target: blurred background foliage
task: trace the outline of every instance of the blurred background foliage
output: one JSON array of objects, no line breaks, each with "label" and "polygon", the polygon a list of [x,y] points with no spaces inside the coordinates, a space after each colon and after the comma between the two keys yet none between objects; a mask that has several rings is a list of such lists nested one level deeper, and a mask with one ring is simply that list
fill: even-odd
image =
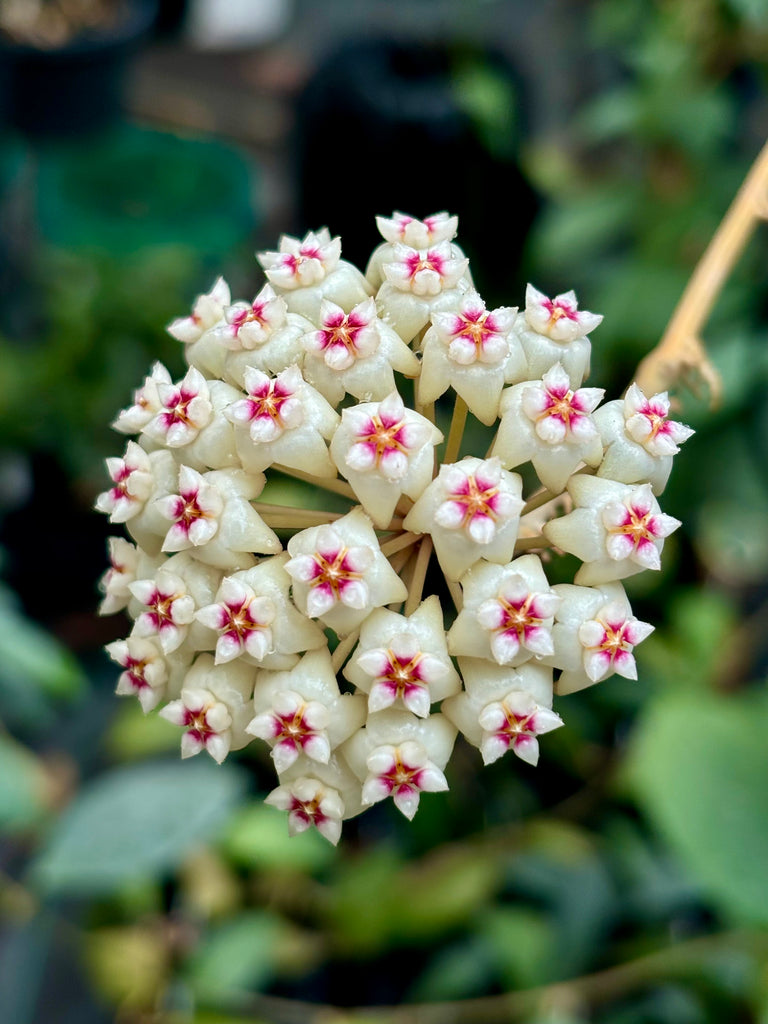
[{"label": "blurred background foliage", "polygon": [[[663,573],[629,580],[633,607],[658,630],[638,651],[640,680],[612,680],[558,702],[567,727],[547,737],[538,769],[507,758],[482,771],[477,753],[460,743],[449,769],[450,793],[425,800],[412,826],[390,806],[378,806],[350,826],[336,851],[313,832],[288,840],[284,817],[259,800],[273,786],[269,759],[256,743],[219,768],[206,761],[178,762],[178,730],[112,695],[117,673],[98,647],[125,632],[125,624],[92,616],[108,527],[87,511],[104,481],[100,459],[121,447],[106,427],[156,358],[180,370],[180,353],[161,328],[221,271],[241,296],[255,290],[251,249],[272,242],[270,194],[252,154],[231,144],[126,126],[88,143],[6,136],[0,214],[4,299],[0,313],[0,526],[5,584],[0,592],[0,987],[8,1024],[339,1022],[419,1024],[518,1020],[534,1024],[710,1024],[768,1021],[768,695],[765,690],[768,557],[768,333],[766,319],[768,235],[759,230],[718,301],[704,337],[725,384],[721,407],[681,391],[681,418],[698,429],[678,460],[663,506],[686,524],[667,546]],[[551,27],[557,53],[571,48],[586,84],[567,111],[543,130],[493,59],[448,40],[446,64],[464,124],[482,158],[525,182],[527,243],[509,271],[517,292],[488,298],[513,303],[526,277],[551,293],[575,287],[584,305],[606,315],[594,341],[594,380],[616,396],[662,332],[688,277],[767,135],[768,10],[762,0],[605,0],[577,6],[575,38],[557,38],[574,19]],[[482,243],[495,225],[465,219],[478,279],[497,288],[496,267],[482,265]],[[352,1014],[315,1005],[393,1007]],[[408,1004],[468,1000],[417,1012]],[[489,197],[496,206],[514,206],[513,192]],[[374,194],[372,213],[390,211]]]}]

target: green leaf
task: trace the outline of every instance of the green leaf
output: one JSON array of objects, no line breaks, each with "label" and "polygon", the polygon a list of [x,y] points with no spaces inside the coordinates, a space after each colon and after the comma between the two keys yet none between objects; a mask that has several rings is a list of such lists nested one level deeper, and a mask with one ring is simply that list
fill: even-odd
[{"label": "green leaf", "polygon": [[768,861],[768,788],[765,783],[768,704],[764,696],[722,696],[681,693],[666,695],[653,703],[639,724],[627,768],[629,781],[644,811],[726,917],[768,924],[768,888],[765,883],[765,866]]},{"label": "green leaf", "polygon": [[194,848],[214,838],[226,824],[242,793],[241,775],[231,766],[217,766],[202,760],[189,763],[157,762],[115,770],[86,787],[61,818],[33,868],[33,880],[48,894],[109,894],[144,877],[170,871]]},{"label": "green leaf", "polygon": [[241,809],[229,824],[220,845],[229,858],[239,865],[253,869],[310,872],[321,869],[335,859],[336,852],[335,848],[314,829],[308,830],[298,836],[290,837],[287,830],[287,819],[285,813],[260,803],[253,803]]},{"label": "green leaf", "polygon": [[38,821],[45,811],[45,781],[43,771],[35,757],[20,744],[5,736],[0,734],[0,832],[10,832],[26,828]]},{"label": "green leaf", "polygon": [[3,587],[0,591],[0,682],[7,681],[10,687],[17,685],[34,688],[48,696],[56,698],[73,698],[84,688],[85,678],[75,658],[49,634],[29,620],[18,610],[14,596],[8,589]]},{"label": "green leaf", "polygon": [[530,987],[552,981],[552,971],[556,969],[555,950],[555,936],[552,922],[540,911],[524,906],[498,907],[487,914],[483,922],[483,931],[488,936],[504,987],[509,989]]},{"label": "green leaf", "polygon": [[204,1000],[224,1001],[248,990],[259,990],[270,978],[275,968],[275,952],[283,925],[279,918],[262,911],[242,913],[234,920],[210,930],[188,965],[189,974],[193,988]]}]

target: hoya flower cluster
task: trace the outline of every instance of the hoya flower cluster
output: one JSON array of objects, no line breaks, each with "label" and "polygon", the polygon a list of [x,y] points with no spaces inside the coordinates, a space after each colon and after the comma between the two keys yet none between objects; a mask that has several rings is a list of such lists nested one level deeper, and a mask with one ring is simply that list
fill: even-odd
[{"label": "hoya flower cluster", "polygon": [[[602,317],[579,309],[572,291],[551,299],[529,285],[524,306],[489,310],[473,286],[467,260],[454,241],[458,219],[441,212],[422,221],[398,213],[377,220],[383,239],[364,274],[341,258],[341,242],[323,229],[258,256],[268,280],[253,300],[234,301],[222,278],[168,331],[183,344],[189,369],[179,382],[157,363],[114,426],[129,438],[123,456],[107,460],[111,483],[96,504],[115,523],[124,523],[132,540],[111,539],[111,567],[102,581],[104,614],[126,609],[134,624],[129,636],[107,648],[122,670],[117,689],[180,727],[183,758],[205,751],[217,761],[252,742],[268,744],[278,780],[267,802],[287,811],[291,833],[313,826],[337,843],[343,820],[390,796],[408,819],[416,813],[421,793],[447,789],[445,771],[458,731],[491,763],[510,752],[535,765],[541,736],[563,724],[552,700],[617,674],[636,678],[633,650],[653,629],[634,616],[620,581],[644,569],[658,569],[664,540],[679,524],[657,504],[679,445],[691,431],[670,419],[667,395],[645,396],[634,384],[623,399],[602,404],[603,390],[582,385],[590,364],[590,334]],[[553,551],[573,553],[582,563],[572,583],[550,585],[544,566]],[[286,507],[269,496],[285,476],[302,480],[312,508]],[[468,414],[488,429],[480,451],[465,451],[463,433]],[[541,484],[524,495],[520,467],[529,463]],[[445,435],[437,426],[435,402],[446,409]]]}]

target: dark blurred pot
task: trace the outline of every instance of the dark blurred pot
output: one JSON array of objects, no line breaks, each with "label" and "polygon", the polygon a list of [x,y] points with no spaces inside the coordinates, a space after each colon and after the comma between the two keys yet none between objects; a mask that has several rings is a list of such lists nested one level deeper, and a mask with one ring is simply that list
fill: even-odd
[{"label": "dark blurred pot", "polygon": [[102,30],[82,33],[60,48],[44,49],[0,39],[0,88],[3,94],[0,104],[0,114],[6,127],[12,127],[28,136],[61,136],[86,133],[102,128],[115,121],[122,112],[125,87],[125,73],[129,59],[153,25],[157,10],[157,0],[127,0],[120,17],[115,24]]},{"label": "dark blurred pot", "polygon": [[[504,300],[525,282],[516,280],[523,244],[539,203],[521,170],[518,155],[524,109],[522,83],[506,57],[489,49],[476,49],[456,39],[447,43],[369,39],[348,42],[326,58],[308,83],[298,105],[295,139],[300,231],[326,225],[343,239],[345,258],[362,264],[379,240],[373,216],[399,210],[420,217],[445,209],[460,216],[459,243],[471,259],[477,285],[489,301]],[[493,152],[468,111],[457,71],[468,58],[494,79],[509,98],[509,130],[496,135]]]}]

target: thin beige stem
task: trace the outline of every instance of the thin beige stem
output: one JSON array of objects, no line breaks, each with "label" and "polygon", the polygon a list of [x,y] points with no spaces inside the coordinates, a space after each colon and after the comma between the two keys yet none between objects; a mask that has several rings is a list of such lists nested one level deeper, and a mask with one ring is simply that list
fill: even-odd
[{"label": "thin beige stem", "polygon": [[514,550],[514,554],[516,555],[525,551],[550,548],[552,546],[542,535],[531,537],[518,538]]},{"label": "thin beige stem", "polygon": [[388,559],[393,570],[407,583],[404,576],[404,568],[414,555],[413,549],[413,545],[410,545],[389,556]]},{"label": "thin beige stem", "polygon": [[461,611],[463,606],[463,594],[459,583],[446,579],[446,583],[453,602],[457,612]]},{"label": "thin beige stem", "polygon": [[338,478],[321,477],[279,464],[274,464],[273,469],[283,474],[306,482],[323,489],[340,495],[358,503],[358,499],[349,484]]},{"label": "thin beige stem", "polygon": [[[521,517],[541,507],[549,502],[562,497],[564,492],[555,493],[546,489],[542,489],[534,494],[524,505],[520,513]],[[596,472],[596,468],[584,466],[571,475],[594,475]]]},{"label": "thin beige stem", "polygon": [[427,570],[433,546],[432,538],[428,534],[421,537],[421,543],[416,560],[412,579],[409,586],[408,595],[405,605],[404,613],[407,617],[416,610],[421,600]]},{"label": "thin beige stem", "polygon": [[380,548],[383,554],[387,557],[397,552],[418,542],[423,535],[406,532],[381,544]]},{"label": "thin beige stem", "polygon": [[332,666],[335,673],[340,671],[358,640],[359,636],[360,630],[356,629],[340,641],[332,655]]},{"label": "thin beige stem", "polygon": [[466,403],[461,397],[457,395],[455,401],[445,452],[443,458],[443,464],[449,464],[455,461],[459,453],[465,427],[468,410]]},{"label": "thin beige stem", "polygon": [[700,335],[727,279],[759,222],[765,218],[768,199],[768,142],[758,156],[696,267],[658,345],[642,360],[635,374],[635,380],[647,395],[668,389],[680,381],[695,375],[708,386],[712,406],[716,405],[721,397],[722,385],[719,374],[707,357]]}]

